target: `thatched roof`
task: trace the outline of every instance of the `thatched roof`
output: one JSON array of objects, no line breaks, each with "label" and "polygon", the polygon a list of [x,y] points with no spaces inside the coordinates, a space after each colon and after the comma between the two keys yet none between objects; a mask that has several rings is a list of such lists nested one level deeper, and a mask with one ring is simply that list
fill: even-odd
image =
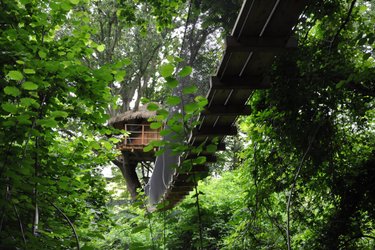
[{"label": "thatched roof", "polygon": [[152,117],[156,116],[156,111],[150,111],[148,110],[146,105],[139,107],[138,110],[134,111],[129,111],[125,112],[113,117],[109,120],[109,125],[113,126],[120,125],[121,125],[127,122],[136,120],[141,119],[147,120],[148,119]]}]

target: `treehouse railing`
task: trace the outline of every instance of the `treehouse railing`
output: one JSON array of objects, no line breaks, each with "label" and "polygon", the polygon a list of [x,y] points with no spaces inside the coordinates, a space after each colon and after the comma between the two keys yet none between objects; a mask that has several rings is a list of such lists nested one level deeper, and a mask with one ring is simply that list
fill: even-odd
[{"label": "treehouse railing", "polygon": [[124,127],[125,131],[129,133],[129,135],[125,137],[123,141],[119,146],[122,149],[141,149],[147,145],[149,143],[154,140],[160,140],[161,138],[160,133],[160,129],[151,129],[149,124],[125,124]]}]

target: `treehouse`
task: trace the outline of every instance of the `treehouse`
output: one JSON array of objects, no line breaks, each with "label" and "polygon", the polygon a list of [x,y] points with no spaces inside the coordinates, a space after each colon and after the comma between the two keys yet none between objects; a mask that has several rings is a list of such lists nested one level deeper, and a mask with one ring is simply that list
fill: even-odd
[{"label": "treehouse", "polygon": [[143,152],[143,148],[148,145],[152,141],[161,139],[160,133],[160,129],[151,129],[148,119],[154,117],[157,113],[154,111],[148,111],[146,106],[142,106],[136,111],[129,111],[125,112],[110,119],[109,124],[114,127],[118,129],[122,129],[129,133],[118,146],[118,149],[122,151],[128,151],[135,152],[133,151]]},{"label": "treehouse", "polygon": [[154,151],[144,152],[143,150],[152,140],[161,140],[160,129],[151,129],[149,119],[156,116],[156,112],[148,111],[146,106],[142,106],[137,111],[128,111],[111,118],[109,121],[109,125],[119,129],[127,131],[129,134],[123,138],[123,140],[116,147],[121,151],[122,155],[117,160],[113,161],[120,169],[125,179],[128,191],[133,199],[136,199],[137,195],[137,189],[141,189],[147,182],[152,172],[152,167],[155,160]]}]

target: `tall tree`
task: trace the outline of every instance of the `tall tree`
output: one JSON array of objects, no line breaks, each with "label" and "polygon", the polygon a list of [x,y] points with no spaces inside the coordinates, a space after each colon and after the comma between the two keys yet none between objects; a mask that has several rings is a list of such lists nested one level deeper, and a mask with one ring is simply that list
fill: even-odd
[{"label": "tall tree", "polygon": [[83,232],[95,234],[103,232],[106,228],[106,193],[99,167],[110,160],[112,143],[102,136],[111,132],[104,125],[108,117],[105,113],[108,104],[114,102],[107,84],[114,77],[110,74],[116,67],[106,66],[91,68],[82,63],[83,58],[91,58],[93,54],[101,51],[100,45],[93,43],[89,35],[91,31],[89,13],[82,10],[86,5],[77,1],[19,1],[1,1],[1,26],[0,35],[1,53],[7,59],[1,60],[1,77],[3,83],[0,88],[1,107],[0,112],[0,187],[1,191],[0,212],[0,243],[2,247],[13,247],[29,249],[78,247],[89,241],[88,237],[79,237]]},{"label": "tall tree", "polygon": [[[300,39],[299,50],[278,59],[272,72],[273,85],[270,90],[256,92],[250,101],[254,113],[241,124],[249,136],[250,144],[247,150],[247,158],[248,170],[251,174],[248,201],[250,211],[247,223],[248,232],[239,247],[252,248],[256,246],[287,245],[291,248],[318,249],[371,248],[371,244],[365,244],[369,239],[373,239],[374,201],[372,194],[374,188],[369,184],[373,179],[374,117],[373,80],[375,75],[373,49],[374,34],[373,30],[374,16],[374,5],[367,1],[318,1],[308,7],[301,18],[302,22],[295,28]],[[261,233],[271,226],[275,230],[268,234]]]}]

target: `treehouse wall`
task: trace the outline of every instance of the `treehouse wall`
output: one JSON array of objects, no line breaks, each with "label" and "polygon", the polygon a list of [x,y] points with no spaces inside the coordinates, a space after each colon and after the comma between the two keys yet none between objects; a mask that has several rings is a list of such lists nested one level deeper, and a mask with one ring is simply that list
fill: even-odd
[{"label": "treehouse wall", "polygon": [[121,144],[119,146],[120,150],[140,150],[152,141],[161,139],[160,133],[160,129],[151,129],[149,121],[141,120],[136,121],[130,121],[123,124],[122,128],[130,134],[125,137]]}]

